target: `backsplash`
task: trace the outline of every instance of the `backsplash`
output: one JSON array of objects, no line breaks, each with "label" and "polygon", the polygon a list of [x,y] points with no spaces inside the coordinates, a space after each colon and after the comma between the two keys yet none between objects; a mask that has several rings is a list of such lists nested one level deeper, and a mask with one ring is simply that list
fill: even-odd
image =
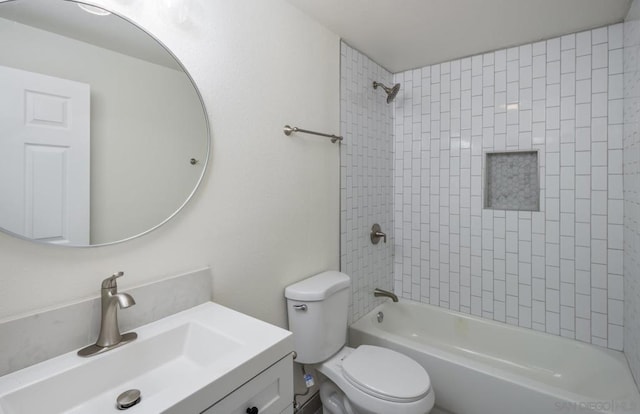
[{"label": "backsplash", "polygon": [[[352,278],[352,300],[350,304],[349,321],[357,320],[383,301],[373,297],[373,291],[376,287],[388,290],[392,289],[392,195],[393,161],[392,121],[393,105],[386,104],[386,95],[381,88],[374,90],[372,85],[375,80],[389,86],[392,82],[392,75],[367,57],[343,42],[341,48],[341,130],[344,140],[340,146],[341,170],[340,269]],[[380,224],[382,231],[387,233],[387,243],[371,244],[369,233],[374,223]]]},{"label": "backsplash", "polygon": [[[98,336],[100,325],[101,308],[100,297],[95,298],[47,310],[5,321],[0,321],[0,347],[2,354],[0,361],[0,376],[77,349],[95,342]],[[122,332],[127,331],[212,300],[212,276],[209,268],[205,268],[130,289],[124,288],[119,290],[128,293],[135,299],[136,305],[124,310],[118,310],[119,325]],[[100,294],[100,285],[96,290]]]},{"label": "backsplash", "polygon": [[[623,24],[619,24],[395,74],[394,81],[403,85],[395,105],[394,130],[394,266],[395,292],[403,297],[620,350],[623,346],[623,148],[622,144],[623,92]],[[483,209],[485,152],[538,150],[540,169],[540,211],[512,211]]]}]

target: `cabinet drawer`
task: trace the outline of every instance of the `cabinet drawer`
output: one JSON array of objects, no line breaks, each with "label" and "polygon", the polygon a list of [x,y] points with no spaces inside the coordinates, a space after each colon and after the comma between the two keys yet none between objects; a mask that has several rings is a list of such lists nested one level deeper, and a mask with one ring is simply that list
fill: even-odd
[{"label": "cabinet drawer", "polygon": [[246,414],[248,408],[257,407],[257,414],[281,414],[293,400],[293,357],[289,355],[267,369],[206,410],[201,414]]}]

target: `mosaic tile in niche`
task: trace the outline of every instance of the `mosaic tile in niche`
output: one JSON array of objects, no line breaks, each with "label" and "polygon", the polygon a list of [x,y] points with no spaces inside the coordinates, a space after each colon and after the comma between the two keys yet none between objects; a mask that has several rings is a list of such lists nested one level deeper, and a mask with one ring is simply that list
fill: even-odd
[{"label": "mosaic tile in niche", "polygon": [[486,153],[485,207],[491,209],[539,211],[539,186],[538,163],[538,153],[534,151],[519,152]]}]

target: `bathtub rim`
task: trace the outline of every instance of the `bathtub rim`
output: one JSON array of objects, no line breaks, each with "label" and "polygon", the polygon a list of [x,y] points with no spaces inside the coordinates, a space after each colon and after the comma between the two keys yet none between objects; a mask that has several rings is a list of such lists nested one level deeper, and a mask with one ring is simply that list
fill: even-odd
[{"label": "bathtub rim", "polygon": [[624,395],[617,398],[601,399],[578,393],[496,367],[451,352],[378,328],[376,318],[376,314],[386,308],[396,305],[395,303],[383,302],[349,326],[349,341],[352,346],[352,330],[365,335],[377,336],[374,332],[381,332],[380,338],[389,342],[395,342],[400,345],[420,352],[424,352],[452,364],[463,365],[471,370],[507,381],[520,384],[535,391],[551,397],[578,403],[597,403],[617,401],[635,404],[636,408],[640,409],[640,391],[631,373],[627,359],[621,351],[617,351],[572,339],[527,328],[512,325],[432,305],[405,299],[400,299],[399,305],[418,307],[424,307],[432,311],[445,313],[452,317],[460,317],[474,322],[516,331],[524,330],[528,333],[556,341],[567,342],[603,353],[617,361],[623,366],[630,381]]}]

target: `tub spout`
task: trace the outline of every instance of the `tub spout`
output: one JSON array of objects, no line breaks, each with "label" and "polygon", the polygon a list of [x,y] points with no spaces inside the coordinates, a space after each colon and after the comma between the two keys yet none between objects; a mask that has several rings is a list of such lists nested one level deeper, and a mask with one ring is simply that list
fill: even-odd
[{"label": "tub spout", "polygon": [[389,291],[384,290],[377,288],[376,288],[373,293],[374,293],[374,297],[386,297],[391,298],[393,302],[397,302],[399,301],[397,295]]}]

